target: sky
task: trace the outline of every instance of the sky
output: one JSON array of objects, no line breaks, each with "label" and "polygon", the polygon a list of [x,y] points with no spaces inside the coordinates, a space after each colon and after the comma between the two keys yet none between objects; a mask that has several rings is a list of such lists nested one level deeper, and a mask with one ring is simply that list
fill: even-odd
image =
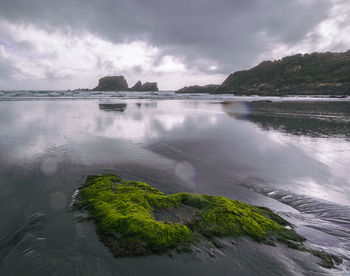
[{"label": "sky", "polygon": [[344,0],[169,0],[0,0],[0,90],[19,89],[55,90],[96,87],[99,78],[108,75],[124,75],[130,87],[138,80],[157,82],[160,90],[174,90],[188,85],[216,83],[220,84],[231,73],[240,70],[245,70],[257,65],[264,60],[275,60],[291,54],[329,51],[338,52],[350,50],[350,1]]}]

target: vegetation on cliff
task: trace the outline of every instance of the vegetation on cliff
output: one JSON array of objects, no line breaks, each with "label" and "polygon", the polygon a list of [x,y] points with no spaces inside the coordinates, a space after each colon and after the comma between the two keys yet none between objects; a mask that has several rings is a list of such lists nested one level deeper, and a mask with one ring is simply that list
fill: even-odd
[{"label": "vegetation on cliff", "polygon": [[323,53],[301,54],[285,57],[279,60],[273,61],[265,61],[250,70],[239,71],[229,75],[216,92],[217,93],[266,94],[350,94],[350,51],[343,53]]},{"label": "vegetation on cliff", "polygon": [[238,71],[230,74],[222,84],[217,86],[213,85],[201,86],[196,85],[180,89],[175,92],[180,93],[207,93],[216,94],[225,93],[240,95],[274,95],[278,96],[285,95],[342,95],[340,96],[350,95],[350,50],[344,53],[325,53],[299,54],[285,57],[279,60],[271,61],[264,61],[257,66],[249,70]]}]

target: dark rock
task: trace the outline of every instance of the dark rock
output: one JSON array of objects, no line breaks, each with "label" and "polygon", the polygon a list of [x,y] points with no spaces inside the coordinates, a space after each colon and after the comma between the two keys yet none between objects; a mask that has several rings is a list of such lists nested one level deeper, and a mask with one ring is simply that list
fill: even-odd
[{"label": "dark rock", "polygon": [[143,84],[142,83],[141,81],[138,81],[133,87],[128,90],[133,91],[140,91],[144,92],[149,91],[158,91],[158,87],[156,82],[147,82]]},{"label": "dark rock", "polygon": [[192,86],[185,87],[176,91],[176,93],[215,93],[216,90],[219,86],[220,85],[210,84],[209,85],[201,86],[196,85]]},{"label": "dark rock", "polygon": [[322,251],[312,250],[311,253],[315,256],[320,258],[321,260],[321,261],[320,265],[328,269],[335,268],[335,264],[338,265],[342,263],[342,259],[335,255],[327,253],[328,252]]},{"label": "dark rock", "polygon": [[213,238],[212,240],[211,240],[214,246],[219,249],[222,248],[224,248],[224,244],[218,239]]},{"label": "dark rock", "polygon": [[144,92],[149,91],[158,91],[158,87],[156,82],[147,82],[143,84],[139,80],[132,88],[128,88],[128,86],[127,82],[124,77],[125,76],[108,76],[101,78],[97,87],[91,90],[96,91],[140,91]]},{"label": "dark rock", "polygon": [[149,91],[157,91],[159,90],[156,82],[147,82],[145,83],[137,90],[134,91],[144,91],[142,92]]},{"label": "dark rock", "polygon": [[68,89],[68,92],[72,92],[72,91],[76,92],[81,91],[91,91],[91,89],[87,88],[80,88],[72,90]]},{"label": "dark rock", "polygon": [[139,91],[142,87],[142,82],[141,81],[139,81],[136,83],[135,84],[132,88],[129,89],[132,91]]},{"label": "dark rock", "polygon": [[124,91],[128,90],[128,86],[127,82],[124,77],[125,76],[108,76],[101,78],[97,87],[92,90],[99,91]]},{"label": "dark rock", "polygon": [[214,249],[211,248],[208,253],[209,256],[213,258],[215,257],[214,253]]}]

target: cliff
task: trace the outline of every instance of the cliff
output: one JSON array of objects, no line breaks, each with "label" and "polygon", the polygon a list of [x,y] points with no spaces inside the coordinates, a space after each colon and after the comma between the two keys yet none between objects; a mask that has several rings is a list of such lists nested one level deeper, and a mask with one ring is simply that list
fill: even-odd
[{"label": "cliff", "polygon": [[312,94],[323,94],[350,95],[350,51],[343,53],[318,53],[290,56],[274,61],[265,61],[250,70],[239,71],[231,74],[228,77],[216,91],[215,93],[231,93],[245,95],[250,95],[255,94],[259,95]]}]

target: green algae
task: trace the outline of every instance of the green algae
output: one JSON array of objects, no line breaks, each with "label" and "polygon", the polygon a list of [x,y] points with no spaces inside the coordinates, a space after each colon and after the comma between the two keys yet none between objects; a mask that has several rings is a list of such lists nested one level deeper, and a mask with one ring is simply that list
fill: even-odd
[{"label": "green algae", "polygon": [[[90,216],[96,222],[98,233],[102,235],[101,239],[110,249],[116,257],[140,255],[155,253],[162,253],[174,248],[188,249],[191,244],[203,239],[211,239],[230,236],[247,236],[258,242],[271,244],[275,241],[290,243],[299,242],[305,240],[293,231],[283,227],[290,224],[267,208],[257,207],[220,196],[201,195],[185,193],[167,195],[145,183],[136,181],[126,181],[113,174],[88,176],[84,185],[80,190],[77,198],[76,205],[87,210]],[[190,206],[197,210],[196,215],[184,224],[176,222],[164,221],[157,221],[154,215],[154,210],[170,210],[182,206]]]}]

